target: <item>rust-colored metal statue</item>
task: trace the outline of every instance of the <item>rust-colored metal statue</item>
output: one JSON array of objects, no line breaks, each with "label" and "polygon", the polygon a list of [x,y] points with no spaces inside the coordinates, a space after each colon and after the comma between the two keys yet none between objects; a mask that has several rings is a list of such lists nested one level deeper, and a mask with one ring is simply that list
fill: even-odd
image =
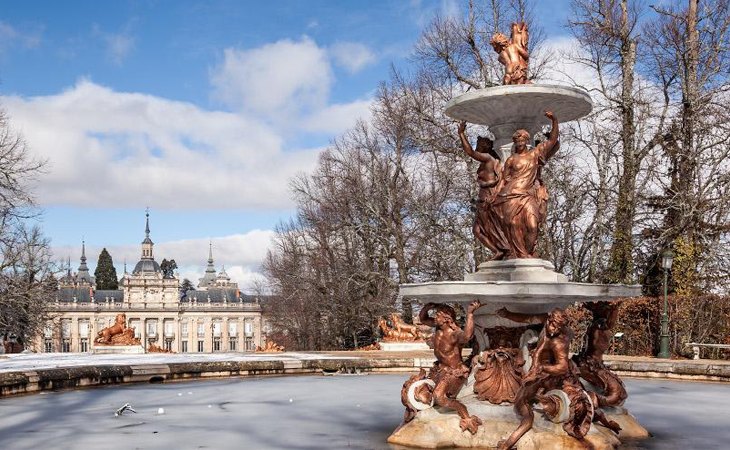
[{"label": "rust-colored metal statue", "polygon": [[494,50],[498,55],[499,62],[505,66],[505,73],[503,79],[503,85],[522,84],[530,84],[527,75],[529,58],[528,47],[529,36],[527,26],[523,21],[519,23],[512,23],[511,30],[511,40],[501,33],[495,33],[490,42]]},{"label": "rust-colored metal statue", "polygon": [[551,120],[551,130],[547,140],[530,149],[528,145],[531,139],[530,134],[525,130],[517,130],[513,136],[513,153],[504,164],[503,177],[499,192],[495,197],[492,207],[496,214],[503,233],[507,240],[509,251],[504,259],[534,258],[539,228],[546,218],[548,193],[541,178],[541,167],[559,150],[559,133],[558,120],[551,111],[546,111],[545,116]]},{"label": "rust-colored metal statue", "polygon": [[523,358],[522,360],[520,349],[500,347],[495,349],[482,352],[476,359],[477,367],[475,374],[475,381],[473,389],[479,400],[487,401],[493,404],[500,404],[504,402],[513,403],[521,385]]},{"label": "rust-colored metal statue", "polygon": [[473,226],[473,234],[479,241],[493,253],[492,260],[503,259],[508,252],[509,247],[498,218],[492,207],[495,197],[499,191],[502,179],[502,167],[499,154],[493,149],[493,141],[486,137],[478,136],[476,152],[472,147],[466,135],[466,122],[462,121],[459,126],[458,133],[465,153],[480,164],[477,170],[477,181],[479,189]]},{"label": "rust-colored metal statue", "polygon": [[283,346],[277,344],[271,340],[267,340],[264,346],[257,346],[255,350],[256,353],[267,353],[284,352],[285,350]]},{"label": "rust-colored metal statue", "polygon": [[[455,410],[461,419],[460,428],[474,434],[482,423],[481,419],[474,415],[470,416],[465,405],[454,398],[465,383],[469,375],[469,368],[464,364],[461,354],[463,347],[472,339],[474,331],[473,312],[482,305],[477,301],[473,301],[468,307],[465,327],[462,331],[456,323],[456,316],[453,308],[447,305],[429,303],[423,306],[420,312],[419,317],[421,323],[436,328],[433,338],[434,352],[437,360],[429,375],[435,384],[433,395],[436,404]],[[429,313],[435,311],[434,316],[430,318]]]},{"label": "rust-colored metal statue", "polygon": [[378,324],[383,336],[383,341],[388,342],[394,342],[415,341],[424,340],[429,337],[429,333],[424,330],[420,330],[418,326],[405,323],[397,314],[392,314],[391,319],[393,327],[389,326],[386,319],[382,317],[378,319]]},{"label": "rust-colored metal statue", "polygon": [[564,380],[569,374],[570,369],[569,358],[569,336],[567,330],[568,319],[563,310],[555,309],[549,314],[528,315],[509,312],[504,308],[497,311],[499,316],[521,323],[532,323],[541,322],[545,324],[542,335],[533,353],[532,364],[522,379],[522,385],[515,398],[515,412],[521,417],[521,421],[517,429],[504,441],[500,442],[499,449],[510,449],[528,431],[532,428],[534,420],[534,413],[532,409],[532,403],[537,401],[537,395],[543,391],[559,388]]},{"label": "rust-colored metal statue", "polygon": [[[507,439],[499,444],[499,449],[508,449],[515,445],[524,434],[532,428],[534,421],[533,403],[539,402],[548,416],[557,421],[563,422],[563,429],[576,439],[583,440],[593,421],[597,420],[617,434],[621,428],[616,422],[609,421],[603,412],[596,407],[598,400],[595,394],[584,390],[579,380],[577,367],[569,358],[569,351],[571,332],[568,328],[568,317],[562,309],[555,309],[548,314],[518,314],[502,309],[497,311],[498,315],[517,322],[526,323],[544,322],[544,328],[537,346],[532,355],[532,364],[522,380],[522,385],[515,398],[515,410],[521,418],[519,426]],[[561,406],[567,412],[561,417]]]},{"label": "rust-colored metal statue", "polygon": [[593,320],[586,334],[586,344],[584,350],[572,357],[580,371],[580,376],[598,389],[597,398],[599,406],[621,406],[628,396],[626,389],[621,379],[604,365],[603,356],[609,347],[612,334],[612,329],[616,324],[618,316],[618,304],[606,302],[585,303],[585,307],[593,313]]},{"label": "rust-colored metal statue", "polygon": [[392,313],[390,316],[393,328],[399,332],[405,333],[409,333],[416,340],[423,340],[429,338],[431,334],[429,328],[424,326],[423,329],[417,325],[407,324],[398,313]]},{"label": "rust-colored metal statue", "polygon": [[139,339],[135,338],[135,329],[126,327],[126,315],[123,313],[119,313],[116,317],[114,325],[105,328],[98,332],[96,339],[93,341],[98,345],[142,345]]},{"label": "rust-colored metal statue", "polygon": [[150,353],[175,353],[174,351],[162,348],[157,345],[153,343],[148,344],[147,352]]}]

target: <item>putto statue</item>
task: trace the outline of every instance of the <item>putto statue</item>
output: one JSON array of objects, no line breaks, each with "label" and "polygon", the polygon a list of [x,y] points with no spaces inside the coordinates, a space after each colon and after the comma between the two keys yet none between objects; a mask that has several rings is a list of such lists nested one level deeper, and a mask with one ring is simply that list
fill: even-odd
[{"label": "putto statue", "polygon": [[126,316],[123,312],[116,316],[115,324],[109,327],[107,327],[98,332],[97,336],[94,342],[98,345],[142,345],[139,339],[135,338],[135,329],[133,328],[126,327]]},{"label": "putto statue", "polygon": [[528,33],[527,26],[523,21],[519,23],[512,23],[511,32],[511,39],[509,39],[503,34],[498,32],[494,34],[490,42],[495,52],[499,54],[498,59],[505,67],[505,73],[503,79],[503,85],[522,84],[530,84],[527,75],[529,57],[528,50],[528,41],[529,37]]}]

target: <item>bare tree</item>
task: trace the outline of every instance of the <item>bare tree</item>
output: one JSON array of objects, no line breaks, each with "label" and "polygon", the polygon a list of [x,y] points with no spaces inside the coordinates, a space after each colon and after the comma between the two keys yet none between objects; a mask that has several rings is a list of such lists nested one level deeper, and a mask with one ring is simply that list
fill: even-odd
[{"label": "bare tree", "polygon": [[30,157],[24,142],[20,136],[12,131],[6,115],[0,111],[0,253],[2,257],[0,264],[0,333],[3,337],[14,336],[26,345],[42,330],[48,315],[47,306],[53,299],[53,292],[57,287],[51,268],[49,244],[38,227],[28,223],[35,215],[33,199],[30,192],[31,184],[41,172],[44,163]]}]

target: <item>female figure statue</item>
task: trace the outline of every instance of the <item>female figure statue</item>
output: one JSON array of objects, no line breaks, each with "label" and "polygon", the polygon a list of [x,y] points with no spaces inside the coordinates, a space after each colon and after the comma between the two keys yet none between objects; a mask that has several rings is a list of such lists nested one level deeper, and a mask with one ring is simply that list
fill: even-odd
[{"label": "female figure statue", "polygon": [[541,223],[545,221],[548,195],[540,176],[542,165],[559,150],[559,132],[557,119],[552,112],[546,110],[545,115],[552,123],[549,138],[532,149],[527,148],[531,137],[526,130],[517,130],[513,136],[513,152],[504,165],[500,190],[493,201],[493,209],[497,216],[503,233],[509,245],[509,252],[504,259],[535,258],[538,231]]},{"label": "female figure statue", "polygon": [[477,181],[479,189],[473,226],[473,234],[479,241],[493,253],[492,261],[503,259],[509,249],[506,239],[492,206],[494,199],[500,188],[502,176],[502,167],[499,154],[493,149],[493,141],[486,137],[478,136],[476,152],[472,147],[465,133],[467,123],[463,121],[459,124],[458,133],[465,153],[480,164],[477,170]]}]

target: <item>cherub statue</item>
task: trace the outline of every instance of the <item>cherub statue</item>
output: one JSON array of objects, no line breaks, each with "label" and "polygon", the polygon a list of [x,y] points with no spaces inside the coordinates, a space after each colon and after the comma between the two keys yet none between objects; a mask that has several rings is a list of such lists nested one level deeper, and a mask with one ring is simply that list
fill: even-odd
[{"label": "cherub statue", "polygon": [[527,25],[523,22],[512,23],[511,40],[501,33],[495,33],[490,42],[493,48],[499,55],[498,59],[505,67],[505,74],[503,80],[503,85],[520,84],[531,84],[527,77],[527,72],[529,56],[528,51],[528,34]]}]

